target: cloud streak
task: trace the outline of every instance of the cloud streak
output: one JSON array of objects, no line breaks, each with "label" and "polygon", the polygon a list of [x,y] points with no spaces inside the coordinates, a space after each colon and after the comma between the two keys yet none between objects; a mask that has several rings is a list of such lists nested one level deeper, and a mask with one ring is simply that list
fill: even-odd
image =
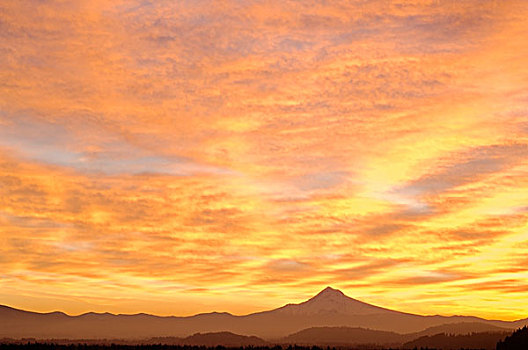
[{"label": "cloud streak", "polygon": [[[526,278],[523,255],[528,236],[527,94],[526,5],[523,1],[468,1],[462,2],[400,1],[214,2],[77,1],[73,3],[51,1],[6,1],[0,7],[0,302],[44,312],[57,308],[71,313],[94,311],[194,314],[222,307],[233,313],[246,313],[302,300],[330,283],[350,295],[382,306],[424,313],[465,314],[508,319],[525,317],[527,293],[518,282]],[[501,294],[512,290],[509,310],[502,309]]]}]

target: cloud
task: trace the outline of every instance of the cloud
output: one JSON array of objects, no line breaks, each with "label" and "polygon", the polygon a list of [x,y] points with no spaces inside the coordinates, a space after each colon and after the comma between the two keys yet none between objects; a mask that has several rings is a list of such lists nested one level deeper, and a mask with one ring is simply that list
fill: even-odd
[{"label": "cloud", "polygon": [[338,280],[352,280],[359,279],[365,276],[372,276],[377,274],[381,274],[388,269],[392,269],[405,262],[405,260],[401,259],[379,259],[369,262],[360,264],[360,265],[350,268],[339,269],[335,270],[336,278]]},{"label": "cloud", "polygon": [[309,268],[309,265],[305,263],[299,262],[295,260],[289,259],[278,259],[272,261],[267,264],[267,268],[275,272],[298,272]]},{"label": "cloud", "polygon": [[528,145],[524,144],[506,144],[504,145],[493,145],[480,147],[464,151],[460,156],[449,157],[449,159],[462,159],[457,163],[448,165],[441,168],[435,173],[423,177],[396,191],[405,194],[419,195],[446,191],[458,186],[477,181],[484,177],[500,171],[509,166],[513,166],[524,160],[528,155]]},{"label": "cloud", "polygon": [[421,276],[410,277],[399,280],[392,282],[393,283],[405,285],[420,285],[435,284],[453,281],[463,278],[463,277],[456,275],[437,272],[428,272],[430,273],[425,273]]},{"label": "cloud", "polygon": [[[517,1],[497,2],[467,1],[450,4],[426,1],[203,2],[83,1],[3,2],[0,7],[0,264],[3,297],[17,306],[40,310],[136,312],[139,304],[144,311],[178,314],[210,311],[216,302],[242,313],[278,306],[337,283],[352,296],[360,296],[384,306],[433,313],[452,310],[484,316],[501,305],[497,299],[503,289],[483,288],[478,283],[521,280],[527,215],[526,114],[526,4]],[[505,318],[524,317],[526,294],[519,289],[511,299],[511,309],[496,315]],[[461,298],[475,285],[472,302]],[[423,296],[427,307],[415,304]],[[502,283],[512,289],[514,282]]]},{"label": "cloud", "polygon": [[[72,125],[51,122],[34,117],[14,115],[5,118],[6,126],[0,130],[0,147],[7,148],[23,157],[49,164],[70,167],[83,172],[100,172],[110,174],[127,174],[160,173],[184,176],[196,173],[230,173],[229,169],[222,169],[211,165],[199,164],[187,158],[169,155],[158,155],[140,147],[118,134],[101,130],[89,120],[83,124],[83,135]],[[97,135],[97,140],[86,136],[86,134]]]}]

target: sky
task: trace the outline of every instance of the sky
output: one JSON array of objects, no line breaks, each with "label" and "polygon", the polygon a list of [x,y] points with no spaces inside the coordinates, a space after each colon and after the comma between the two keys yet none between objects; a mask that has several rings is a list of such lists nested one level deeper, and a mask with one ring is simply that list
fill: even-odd
[{"label": "sky", "polygon": [[520,0],[299,1],[249,0],[113,1],[91,0],[5,0],[0,3],[0,304],[35,311],[150,313],[162,315],[186,315],[214,311],[247,314],[305,300],[329,285],[354,298],[376,305],[419,314],[469,315],[508,320],[528,317],[528,20],[528,2]]}]

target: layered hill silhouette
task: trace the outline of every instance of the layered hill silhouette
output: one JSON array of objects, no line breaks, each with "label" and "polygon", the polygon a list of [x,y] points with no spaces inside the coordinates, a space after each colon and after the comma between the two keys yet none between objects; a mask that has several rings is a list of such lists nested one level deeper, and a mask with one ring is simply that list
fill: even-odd
[{"label": "layered hill silhouette", "polygon": [[407,349],[478,349],[495,350],[498,344],[510,334],[510,332],[483,332],[481,333],[460,334],[456,335],[443,333],[430,336],[426,336],[407,342],[402,345],[402,348]]},{"label": "layered hill silhouette", "polygon": [[[144,339],[156,337],[187,337],[197,333],[229,332],[245,336],[256,336],[269,341],[277,341],[308,328],[319,327],[340,327],[359,328],[403,334],[422,332],[431,327],[447,327],[451,325],[455,331],[458,327],[481,327],[475,331],[493,331],[489,327],[497,327],[512,330],[528,324],[528,319],[519,320],[514,322],[491,320],[468,316],[424,316],[400,312],[368,304],[346,296],[341,291],[328,287],[312,298],[299,304],[289,304],[273,310],[240,316],[215,312],[186,317],[163,317],[145,314],[130,315],[103,313],[89,313],[77,316],[67,315],[61,312],[39,313],[20,310],[0,305],[0,338],[24,338],[31,337],[39,339],[63,338],[74,339]],[[468,324],[478,324],[478,326],[468,326]]]},{"label": "layered hill silhouette", "polygon": [[171,337],[159,337],[151,338],[144,342],[145,343],[153,344],[176,345],[200,346],[213,347],[220,345],[231,348],[254,347],[261,347],[268,346],[271,344],[262,339],[254,336],[245,336],[236,334],[229,332],[216,332],[212,333],[197,333],[188,337],[183,338]]},{"label": "layered hill silhouette", "polygon": [[422,347],[443,348],[447,344],[474,344],[476,348],[489,348],[489,344],[493,343],[493,348],[498,341],[511,334],[512,330],[479,323],[457,323],[428,328],[419,332],[403,334],[387,331],[382,331],[362,328],[342,327],[313,327],[292,334],[280,340],[280,343],[287,344],[331,346],[343,346],[377,344],[386,347],[397,347],[405,343],[407,348]]},{"label": "layered hill silhouette", "polygon": [[361,344],[374,344],[386,346],[397,345],[404,343],[408,338],[404,335],[393,332],[372,330],[371,329],[344,327],[315,327],[300,331],[283,338],[280,342],[284,344],[331,346],[360,345]]}]

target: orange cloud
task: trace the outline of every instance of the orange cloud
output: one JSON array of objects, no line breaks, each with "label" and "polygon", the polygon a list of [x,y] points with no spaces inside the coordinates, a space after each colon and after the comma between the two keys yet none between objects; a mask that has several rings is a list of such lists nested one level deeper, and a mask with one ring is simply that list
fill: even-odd
[{"label": "orange cloud", "polygon": [[[173,3],[78,1],[74,3],[7,1],[0,8],[0,303],[41,311],[57,309],[73,313],[96,311],[189,314],[219,309],[242,314],[304,299],[328,284],[342,288],[346,294],[387,307],[429,314],[470,314],[508,319],[526,317],[525,252],[527,241],[528,146],[526,17],[528,9],[524,1],[468,1],[449,4],[435,1],[303,2],[189,2]],[[502,294],[509,291],[509,308],[503,308]]]}]

